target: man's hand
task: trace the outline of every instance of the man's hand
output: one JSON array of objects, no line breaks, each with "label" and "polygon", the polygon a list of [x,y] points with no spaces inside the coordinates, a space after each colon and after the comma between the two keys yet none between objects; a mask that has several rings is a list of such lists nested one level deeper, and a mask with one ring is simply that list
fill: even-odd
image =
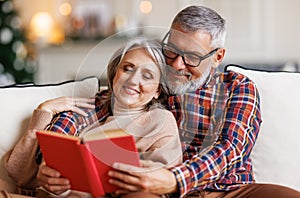
[{"label": "man's hand", "polygon": [[58,195],[70,189],[70,184],[69,180],[65,178],[61,178],[59,172],[47,166],[45,162],[42,162],[40,166],[39,165],[39,170],[37,176],[37,178],[40,184],[41,185],[50,192],[51,192]]},{"label": "man's hand", "polygon": [[114,163],[113,166],[114,170],[109,172],[109,176],[113,178],[109,180],[109,182],[122,188],[115,193],[118,194],[126,194],[132,192],[138,191],[156,194],[161,195],[161,194],[172,193],[177,191],[177,185],[175,177],[173,173],[167,169],[161,167],[157,167],[157,164],[151,161],[145,161],[141,160],[142,168],[124,164],[120,163]]}]

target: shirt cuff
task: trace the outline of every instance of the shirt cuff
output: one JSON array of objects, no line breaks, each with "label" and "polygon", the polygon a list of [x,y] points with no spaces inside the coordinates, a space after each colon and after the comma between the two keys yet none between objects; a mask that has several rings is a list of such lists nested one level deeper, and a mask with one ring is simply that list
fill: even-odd
[{"label": "shirt cuff", "polygon": [[190,172],[187,167],[183,164],[182,165],[175,167],[169,170],[175,175],[175,176],[177,183],[178,193],[178,197],[182,197],[188,193],[188,190],[192,188],[191,176]]}]

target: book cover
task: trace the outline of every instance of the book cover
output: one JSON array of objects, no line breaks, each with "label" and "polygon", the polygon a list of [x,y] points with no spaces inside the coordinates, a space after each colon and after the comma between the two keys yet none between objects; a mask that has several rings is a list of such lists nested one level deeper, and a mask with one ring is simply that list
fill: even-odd
[{"label": "book cover", "polygon": [[120,162],[132,165],[139,166],[139,157],[133,137],[121,128],[117,130],[111,130],[100,133],[96,133],[82,137],[76,137],[49,131],[38,131],[37,134],[38,141],[45,161],[47,165],[59,171],[63,177],[68,178],[71,183],[71,189],[87,192],[91,193],[95,197],[104,195],[106,193],[114,192],[117,188],[117,187],[109,183],[108,171],[112,169],[111,165],[115,162]]}]

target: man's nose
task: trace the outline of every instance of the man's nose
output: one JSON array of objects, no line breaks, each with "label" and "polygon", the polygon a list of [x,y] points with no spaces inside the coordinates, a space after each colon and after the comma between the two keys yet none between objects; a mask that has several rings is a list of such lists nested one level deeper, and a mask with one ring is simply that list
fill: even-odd
[{"label": "man's nose", "polygon": [[171,66],[176,70],[181,70],[185,69],[186,65],[185,67],[185,64],[183,60],[183,57],[179,56],[177,56],[177,58],[173,60],[172,59]]}]

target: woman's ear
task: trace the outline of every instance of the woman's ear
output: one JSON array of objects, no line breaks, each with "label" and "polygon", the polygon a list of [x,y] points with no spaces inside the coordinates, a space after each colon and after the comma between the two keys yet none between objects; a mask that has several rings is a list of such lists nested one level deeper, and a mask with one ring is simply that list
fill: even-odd
[{"label": "woman's ear", "polygon": [[160,95],[162,90],[162,86],[160,84],[153,98],[155,99],[159,99],[158,98]]}]

